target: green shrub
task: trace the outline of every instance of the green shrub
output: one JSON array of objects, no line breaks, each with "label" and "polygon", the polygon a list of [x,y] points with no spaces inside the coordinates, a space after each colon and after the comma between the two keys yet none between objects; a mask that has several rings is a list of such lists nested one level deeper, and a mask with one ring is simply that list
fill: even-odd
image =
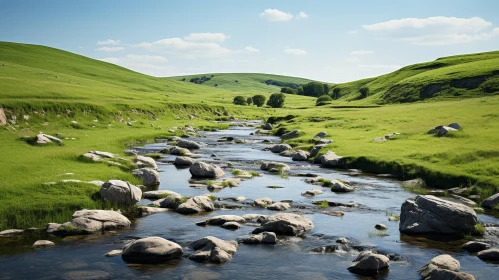
[{"label": "green shrub", "polygon": [[361,98],[366,98],[369,94],[369,88],[367,87],[361,87],[359,90]]},{"label": "green shrub", "polygon": [[242,96],[236,96],[235,98],[234,96],[233,104],[238,105],[247,105],[247,103],[246,99]]},{"label": "green shrub", "polygon": [[266,100],[266,97],[263,95],[256,95],[252,97],[253,104],[254,104],[258,107],[260,107],[264,105]]},{"label": "green shrub", "polygon": [[276,93],[272,94],[267,102],[267,105],[273,108],[282,108],[284,104],[285,100],[285,94],[281,93]]}]

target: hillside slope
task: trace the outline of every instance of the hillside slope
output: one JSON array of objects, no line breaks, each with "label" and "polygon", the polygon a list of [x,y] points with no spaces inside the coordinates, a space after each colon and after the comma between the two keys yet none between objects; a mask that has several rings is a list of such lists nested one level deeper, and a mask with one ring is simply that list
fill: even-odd
[{"label": "hillside slope", "polygon": [[209,73],[205,74],[171,77],[169,79],[178,81],[183,81],[188,82],[194,78],[200,78],[204,76],[208,77],[211,79],[201,84],[201,85],[220,88],[236,92],[276,92],[280,91],[280,87],[275,85],[267,84],[264,81],[271,80],[287,83],[291,83],[299,85],[308,83],[314,81],[308,79],[286,76],[269,74],[255,73]]},{"label": "hillside slope", "polygon": [[[391,73],[376,77],[336,85],[335,87],[340,89],[341,100],[350,101],[361,101],[358,103],[399,103],[412,102],[430,99],[436,100],[454,97],[469,97],[493,95],[499,93],[499,51],[490,52],[444,57],[431,62],[421,63],[407,66]],[[369,88],[369,94],[367,98],[362,98],[359,90],[363,87]]]}]

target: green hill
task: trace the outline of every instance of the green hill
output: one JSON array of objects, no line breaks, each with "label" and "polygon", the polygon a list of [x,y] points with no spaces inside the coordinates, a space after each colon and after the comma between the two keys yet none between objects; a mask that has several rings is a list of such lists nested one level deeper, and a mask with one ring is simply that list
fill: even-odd
[{"label": "green hill", "polygon": [[220,88],[236,92],[267,92],[271,93],[280,91],[281,86],[265,83],[270,80],[285,83],[289,83],[299,85],[308,83],[314,81],[308,79],[278,75],[255,73],[206,73],[208,74],[191,75],[185,76],[171,77],[172,80],[190,82],[191,79],[204,77],[211,78],[207,81],[202,83],[201,85]]},{"label": "green hill", "polygon": [[[400,103],[420,101],[428,99],[437,100],[458,97],[472,97],[499,94],[499,51],[490,52],[453,56],[440,58],[434,61],[407,66],[391,73],[376,77],[336,85],[335,87],[340,89],[341,100],[350,101],[359,101],[359,103]],[[364,87],[369,88],[369,94],[367,98],[362,98],[359,90]]]}]

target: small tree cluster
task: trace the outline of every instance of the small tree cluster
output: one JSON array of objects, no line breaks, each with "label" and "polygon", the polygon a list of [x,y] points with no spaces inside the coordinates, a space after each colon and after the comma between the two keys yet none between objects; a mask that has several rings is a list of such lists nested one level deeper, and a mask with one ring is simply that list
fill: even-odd
[{"label": "small tree cluster", "polygon": [[258,107],[260,107],[264,105],[266,100],[266,97],[263,95],[256,95],[252,97],[253,104],[257,106]]},{"label": "small tree cluster", "polygon": [[259,107],[263,106],[265,104],[266,98],[264,95],[254,95],[256,96],[246,98],[243,96],[238,96],[234,97],[233,104],[238,105],[249,105],[253,104]]},{"label": "small tree cluster", "polygon": [[191,78],[190,81],[191,83],[200,84],[201,84],[207,81],[211,80],[211,78],[206,76],[201,76],[203,77],[199,77]]},{"label": "small tree cluster", "polygon": [[333,101],[333,99],[328,95],[323,95],[319,97],[318,97],[316,101],[316,106],[320,106],[325,105]]}]

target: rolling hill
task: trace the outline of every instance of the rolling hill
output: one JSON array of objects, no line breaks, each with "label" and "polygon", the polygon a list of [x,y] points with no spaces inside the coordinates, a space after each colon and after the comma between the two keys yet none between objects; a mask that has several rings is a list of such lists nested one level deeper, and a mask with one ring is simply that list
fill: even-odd
[{"label": "rolling hill", "polygon": [[171,77],[172,80],[181,81],[185,80],[187,82],[194,78],[199,78],[204,76],[211,78],[209,80],[201,84],[201,85],[220,88],[236,92],[275,92],[280,90],[280,87],[275,85],[265,83],[265,81],[271,80],[286,83],[290,83],[299,85],[308,83],[314,81],[308,79],[278,75],[255,73],[206,73],[208,74],[191,75],[185,76]]},{"label": "rolling hill", "polygon": [[[499,51],[453,56],[440,58],[434,61],[406,66],[394,72],[380,76],[336,85],[335,87],[340,89],[341,100],[350,101],[360,101],[360,103],[376,103],[380,104],[413,102],[430,99],[437,100],[455,97],[472,97],[499,94]],[[359,90],[364,87],[369,88],[369,97],[362,99]]]}]

